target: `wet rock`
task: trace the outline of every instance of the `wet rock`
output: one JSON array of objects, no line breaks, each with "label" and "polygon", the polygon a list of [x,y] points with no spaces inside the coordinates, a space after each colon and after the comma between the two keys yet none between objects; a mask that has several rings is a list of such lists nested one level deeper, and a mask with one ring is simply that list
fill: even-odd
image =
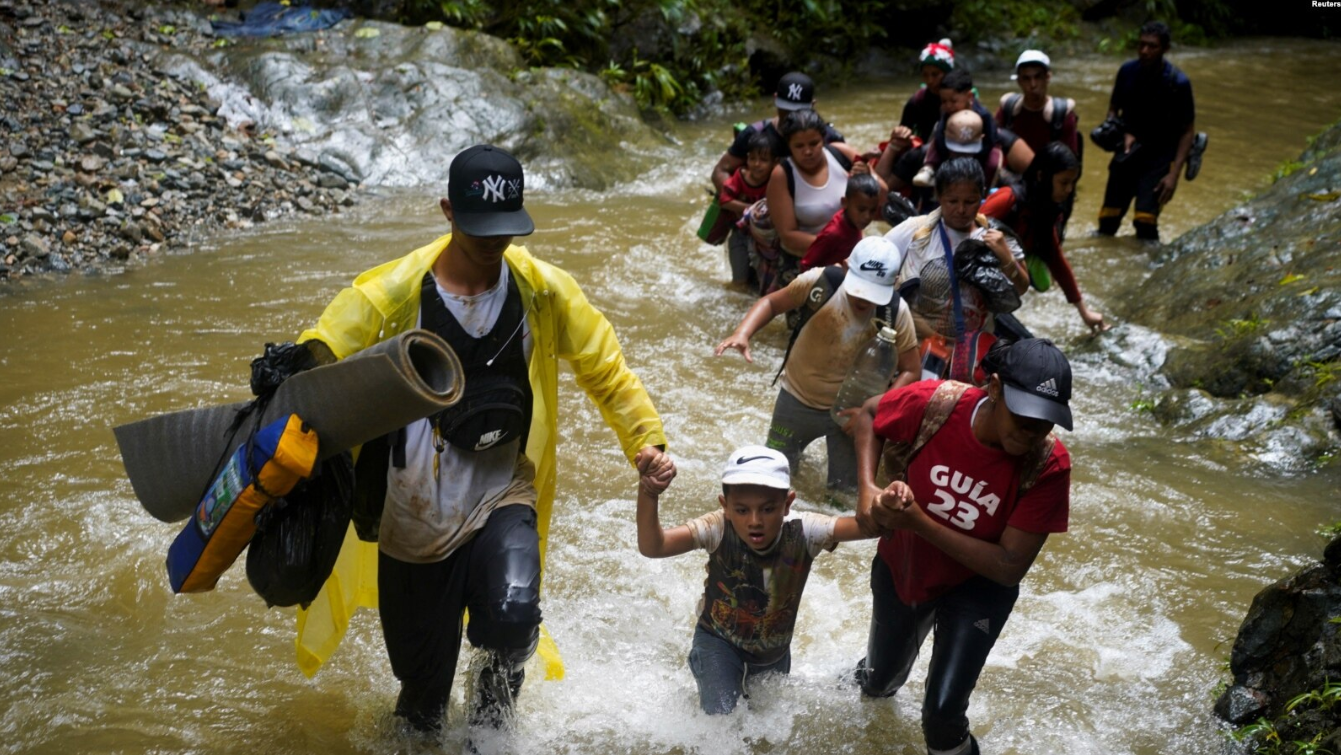
[{"label": "wet rock", "polygon": [[21,159],[28,157],[31,153],[26,143],[19,141],[15,141],[9,145],[9,149],[8,150],[11,157]]},{"label": "wet rock", "polygon": [[28,257],[33,258],[41,258],[45,257],[50,253],[47,241],[40,236],[31,234],[23,237],[19,245],[21,252]]},{"label": "wet rock", "polygon": [[331,173],[322,173],[317,180],[317,185],[323,188],[332,189],[339,189],[343,190],[348,189],[350,185],[348,181],[339,175]]},{"label": "wet rock", "polygon": [[[1341,172],[1341,126],[1338,122],[1319,135],[1300,159],[1306,167],[1277,182],[1269,190],[1156,251],[1156,271],[1116,299],[1121,316],[1164,333],[1171,345],[1158,372],[1176,388],[1202,390],[1196,421],[1207,436],[1239,443],[1248,453],[1264,458],[1287,458],[1284,447],[1291,435],[1309,438],[1304,447],[1319,461],[1341,452],[1341,425],[1330,418],[1328,378],[1341,354],[1341,198],[1336,181]],[[1269,424],[1254,426],[1240,414],[1242,398],[1268,395],[1276,406]],[[1174,400],[1167,411],[1156,414],[1166,421],[1182,422]],[[1306,469],[1308,464],[1291,464],[1291,469]]]},{"label": "wet rock", "polygon": [[97,138],[97,132],[89,125],[82,121],[77,121],[71,126],[70,133],[70,137],[77,143],[81,145],[86,144]]},{"label": "wet rock", "polygon": [[[1332,618],[1341,615],[1341,538],[1334,538],[1325,551],[1326,561],[1266,587],[1255,597],[1235,641],[1229,662],[1234,682],[1215,703],[1215,714],[1238,725],[1261,717],[1274,719],[1285,713],[1285,705],[1296,696],[1324,687],[1328,682],[1341,679],[1341,637]],[[1337,732],[1341,727],[1341,707],[1321,710],[1300,706],[1281,730],[1284,741],[1290,741],[1291,727],[1304,726],[1310,731]]]}]

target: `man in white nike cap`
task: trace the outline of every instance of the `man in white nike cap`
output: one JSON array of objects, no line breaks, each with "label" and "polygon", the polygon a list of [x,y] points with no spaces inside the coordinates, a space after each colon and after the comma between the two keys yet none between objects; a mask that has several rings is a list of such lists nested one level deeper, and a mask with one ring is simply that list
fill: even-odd
[{"label": "man in white nike cap", "polygon": [[735,348],[752,364],[750,338],[779,314],[798,310],[799,316],[779,374],[782,384],[777,397],[766,445],[785,454],[794,473],[806,447],[819,438],[824,437],[828,456],[827,486],[832,491],[849,492],[856,490],[856,460],[846,421],[840,426],[831,415],[834,402],[858,355],[871,343],[881,326],[893,328],[898,356],[896,371],[889,376],[889,383],[898,388],[920,378],[919,356],[912,315],[903,300],[895,295],[895,281],[902,257],[896,247],[883,237],[873,236],[858,241],[847,261],[847,270],[840,265],[810,269],[796,278],[787,287],[762,297],[752,306],[733,333],[716,346],[716,355]]}]

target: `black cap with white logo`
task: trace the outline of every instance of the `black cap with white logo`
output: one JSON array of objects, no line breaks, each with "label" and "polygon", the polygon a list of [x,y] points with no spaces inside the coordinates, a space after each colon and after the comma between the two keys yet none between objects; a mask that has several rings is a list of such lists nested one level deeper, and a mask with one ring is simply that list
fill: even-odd
[{"label": "black cap with white logo", "polygon": [[1002,381],[1007,408],[1016,415],[1048,421],[1072,431],[1072,415],[1068,406],[1072,391],[1072,373],[1068,360],[1050,340],[1033,338],[1019,341],[1011,345],[1000,364],[994,368]]},{"label": "black cap with white logo", "polygon": [[778,82],[775,97],[775,106],[780,109],[790,111],[812,109],[814,99],[814,83],[810,77],[800,72],[792,72],[783,76]]},{"label": "black cap with white logo", "polygon": [[454,229],[470,236],[484,237],[497,236],[525,236],[534,232],[534,223],[523,207],[524,176],[520,163],[508,152],[490,145],[477,145],[464,150],[455,157],[449,168],[448,198],[451,203]]}]

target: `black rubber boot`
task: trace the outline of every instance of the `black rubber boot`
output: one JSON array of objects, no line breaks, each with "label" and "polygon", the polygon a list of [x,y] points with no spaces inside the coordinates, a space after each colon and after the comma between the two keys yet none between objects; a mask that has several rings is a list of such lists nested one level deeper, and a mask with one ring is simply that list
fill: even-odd
[{"label": "black rubber boot", "polygon": [[524,664],[534,651],[528,650],[510,650],[506,651],[490,650],[488,659],[477,680],[474,707],[470,720],[471,726],[501,728],[511,720],[515,707],[515,701],[525,678]]}]

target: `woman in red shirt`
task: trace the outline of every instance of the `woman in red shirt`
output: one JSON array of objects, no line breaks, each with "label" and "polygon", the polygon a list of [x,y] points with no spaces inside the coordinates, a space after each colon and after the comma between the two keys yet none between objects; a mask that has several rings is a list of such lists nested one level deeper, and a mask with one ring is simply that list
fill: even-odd
[{"label": "woman in red shirt", "polygon": [[[856,677],[865,696],[890,697],[905,683],[924,639],[934,626],[935,634],[921,719],[929,751],[956,755],[979,752],[965,712],[988,654],[1012,611],[1022,581],[1050,534],[1068,529],[1070,461],[1066,448],[1050,433],[1056,424],[1070,430],[1071,369],[1065,357],[1049,340],[1027,339],[1014,343],[998,340],[981,364],[991,376],[985,390],[952,381],[921,381],[870,400],[857,415],[855,431],[859,484],[858,521],[868,533],[882,536],[871,574],[873,609],[866,658],[860,663]],[[885,440],[895,449],[907,476],[882,490],[875,484],[875,470]]]},{"label": "woman in red shirt", "polygon": [[[982,204],[981,213],[990,218],[995,218],[1010,227],[1022,240],[1026,254],[1041,259],[1065,294],[1068,302],[1074,305],[1085,324],[1095,333],[1109,329],[1102,313],[1089,309],[1083,300],[1078,284],[1062,249],[1059,229],[1065,203],[1073,194],[1080,171],[1077,157],[1065,144],[1052,141],[1034,160],[1025,173],[1023,184],[1011,184],[997,190]],[[1044,285],[1035,287],[1041,291],[1048,287]]]}]

